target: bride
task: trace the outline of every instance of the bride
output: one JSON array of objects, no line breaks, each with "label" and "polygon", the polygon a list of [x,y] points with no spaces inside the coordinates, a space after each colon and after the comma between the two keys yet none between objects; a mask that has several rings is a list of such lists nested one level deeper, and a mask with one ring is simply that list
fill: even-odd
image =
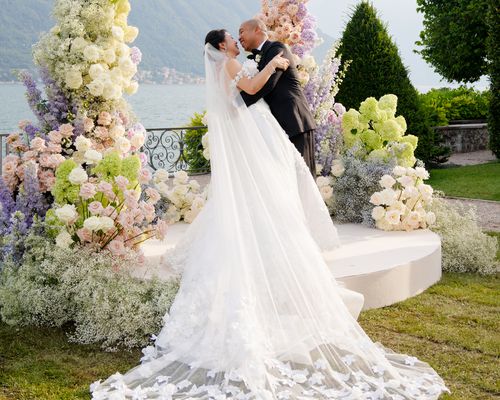
[{"label": "bride", "polygon": [[288,68],[288,61],[279,55],[259,73],[250,61],[241,66],[236,59],[239,51],[236,41],[223,30],[209,32],[205,47],[208,120],[212,175],[208,202],[169,258],[171,267],[183,272],[180,289],[154,345],[144,349],[141,364],[123,375],[119,373],[91,385],[93,399],[239,399],[243,400],[330,399],[436,399],[447,389],[442,380],[429,365],[413,357],[395,353],[371,341],[355,320],[361,306],[360,298],[336,283],[323,257],[339,245],[338,236],[308,168],[273,116],[263,99],[247,109],[238,90],[257,92],[278,68]]}]

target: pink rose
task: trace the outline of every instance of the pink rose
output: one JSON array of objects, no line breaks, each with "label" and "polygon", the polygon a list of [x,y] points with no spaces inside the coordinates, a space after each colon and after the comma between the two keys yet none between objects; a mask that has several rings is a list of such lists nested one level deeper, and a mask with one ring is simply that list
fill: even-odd
[{"label": "pink rose", "polygon": [[126,211],[122,211],[118,217],[118,221],[120,224],[124,229],[130,229],[134,224],[134,215],[130,212]]},{"label": "pink rose", "polygon": [[62,147],[60,144],[50,143],[49,143],[47,147],[47,150],[52,153],[57,154],[61,153],[62,151]]},{"label": "pink rose", "polygon": [[92,232],[89,230],[85,228],[82,228],[77,231],[78,238],[79,237],[81,242],[91,242],[92,240]]},{"label": "pink rose", "polygon": [[74,127],[70,124],[64,124],[59,127],[59,132],[62,136],[63,137],[69,138],[72,137],[74,129]]},{"label": "pink rose", "polygon": [[137,207],[137,202],[139,198],[140,194],[134,190],[125,190],[124,192],[125,202],[125,206],[128,208],[132,209]]},{"label": "pink rose", "polygon": [[25,173],[25,169],[23,164],[17,166],[16,173],[20,180],[24,180]]},{"label": "pink rose", "polygon": [[152,174],[149,170],[145,168],[141,170],[139,176],[139,181],[141,184],[145,184],[149,183],[152,178]]},{"label": "pink rose", "polygon": [[41,152],[45,150],[46,149],[46,145],[45,140],[40,137],[36,137],[31,141],[30,146],[33,151]]},{"label": "pink rose", "polygon": [[89,118],[85,118],[83,125],[84,127],[85,132],[91,132],[94,127],[95,126],[93,120]]},{"label": "pink rose", "polygon": [[5,177],[13,175],[15,175],[16,171],[18,167],[18,163],[16,162],[6,162],[3,164],[2,171],[2,175]]},{"label": "pink rose", "polygon": [[99,126],[94,129],[94,135],[97,137],[101,139],[105,139],[109,137],[109,133],[108,129],[102,126]]},{"label": "pink rose", "polygon": [[115,207],[109,205],[103,210],[102,215],[107,216],[113,218],[117,217],[116,216],[117,211],[116,211]]},{"label": "pink rose", "polygon": [[56,179],[54,174],[52,170],[47,170],[39,173],[40,190],[41,192],[50,191],[53,187],[55,185]]},{"label": "pink rose", "polygon": [[140,160],[141,162],[141,166],[144,167],[148,165],[148,163],[147,154],[143,152],[142,151],[139,155]]},{"label": "pink rose", "polygon": [[37,152],[33,150],[29,150],[31,151],[26,151],[23,155],[23,160],[26,161],[35,160],[37,157]]},{"label": "pink rose", "polygon": [[20,157],[16,155],[12,154],[8,154],[4,159],[5,164],[6,163],[11,162],[16,163],[16,164],[20,162]]},{"label": "pink rose", "polygon": [[57,131],[50,131],[48,135],[50,142],[54,144],[60,144],[62,139],[62,135]]},{"label": "pink rose", "polygon": [[129,180],[125,177],[120,175],[120,176],[115,177],[115,182],[120,190],[124,191],[128,189],[127,188],[129,184]]},{"label": "pink rose", "polygon": [[115,197],[115,195],[113,191],[113,186],[109,183],[105,181],[101,181],[97,186],[98,191],[101,192],[112,202]]},{"label": "pink rose", "polygon": [[167,222],[163,220],[159,220],[155,228],[155,237],[159,240],[164,240],[164,239],[166,235],[168,226]]},{"label": "pink rose", "polygon": [[152,221],[155,217],[155,208],[153,204],[150,204],[143,201],[141,201],[140,206],[141,209],[147,222],[152,222]]},{"label": "pink rose", "polygon": [[50,157],[50,167],[54,169],[56,169],[61,163],[65,161],[65,157],[60,154],[52,154]]},{"label": "pink rose", "polygon": [[145,217],[145,216],[141,208],[140,207],[136,207],[136,208],[130,210],[130,211],[133,215],[134,219],[134,221],[136,224],[140,224],[144,221]]},{"label": "pink rose", "polygon": [[148,197],[148,203],[152,204],[153,205],[157,203],[161,198],[160,194],[159,193],[156,189],[149,187],[151,188],[147,188],[145,192]]},{"label": "pink rose", "polygon": [[51,155],[46,153],[43,154],[42,153],[39,159],[40,166],[44,167],[45,168],[51,168]]},{"label": "pink rose", "polygon": [[112,117],[110,114],[110,113],[104,111],[99,114],[98,121],[97,121],[99,125],[105,126],[109,126],[110,125],[112,121]]},{"label": "pink rose", "polygon": [[111,241],[107,246],[108,249],[113,255],[118,256],[124,255],[126,252],[125,246],[123,241],[114,239],[116,240]]},{"label": "pink rose", "polygon": [[99,216],[103,214],[104,210],[104,208],[101,202],[97,201],[93,201],[88,205],[88,209],[92,215]]},{"label": "pink rose", "polygon": [[87,182],[82,185],[80,189],[80,195],[84,200],[88,200],[92,198],[96,195],[97,191],[95,185]]}]

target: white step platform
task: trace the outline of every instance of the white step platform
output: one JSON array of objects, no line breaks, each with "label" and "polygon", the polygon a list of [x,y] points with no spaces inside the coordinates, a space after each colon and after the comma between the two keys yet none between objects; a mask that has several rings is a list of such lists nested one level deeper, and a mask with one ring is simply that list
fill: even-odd
[{"label": "white step platform", "polygon": [[[365,298],[364,309],[380,308],[406,299],[422,292],[441,278],[441,244],[439,236],[428,230],[420,230],[412,232],[386,232],[353,224],[337,225],[342,246],[324,257],[336,279],[343,282],[347,288],[363,294]],[[164,242],[152,240],[145,243],[143,248],[147,261],[147,267],[141,271],[137,271],[137,275],[145,278],[155,275],[162,279],[168,279],[174,275],[161,261],[164,252],[176,244],[189,225],[183,223],[179,223],[170,227]]]}]

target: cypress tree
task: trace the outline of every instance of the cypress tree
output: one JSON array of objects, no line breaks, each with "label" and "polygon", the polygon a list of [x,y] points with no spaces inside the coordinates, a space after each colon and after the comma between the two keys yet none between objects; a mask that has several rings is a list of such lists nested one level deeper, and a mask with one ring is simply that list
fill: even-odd
[{"label": "cypress tree", "polygon": [[500,6],[498,0],[489,0],[488,25],[489,35],[487,41],[487,47],[489,63],[489,70],[490,90],[491,94],[488,124],[490,148],[498,159],[500,156]]}]

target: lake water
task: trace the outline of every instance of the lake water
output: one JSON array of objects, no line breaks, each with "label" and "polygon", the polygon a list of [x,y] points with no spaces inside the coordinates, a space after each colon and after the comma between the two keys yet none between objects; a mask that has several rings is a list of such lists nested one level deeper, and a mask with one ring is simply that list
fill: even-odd
[{"label": "lake water", "polygon": [[[136,94],[127,98],[134,112],[146,128],[176,127],[183,126],[187,123],[194,112],[202,112],[205,108],[205,87],[201,85],[162,85],[142,84]],[[17,128],[18,122],[22,120],[35,120],[25,98],[24,86],[17,84],[0,84],[0,133],[9,133]]]}]

